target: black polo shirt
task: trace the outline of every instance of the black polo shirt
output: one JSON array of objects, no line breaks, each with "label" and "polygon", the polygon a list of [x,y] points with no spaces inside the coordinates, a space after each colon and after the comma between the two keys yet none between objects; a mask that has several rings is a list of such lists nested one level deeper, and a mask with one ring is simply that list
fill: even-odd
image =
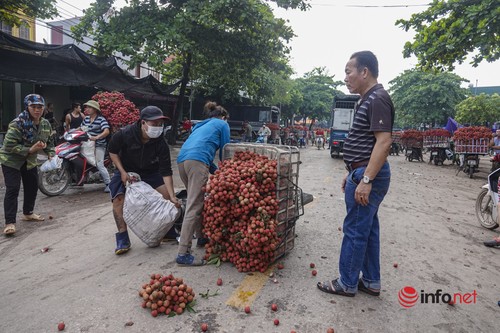
[{"label": "black polo shirt", "polygon": [[346,163],[352,163],[359,162],[370,159],[375,143],[375,137],[374,132],[392,132],[394,120],[394,107],[391,98],[381,84],[377,84],[365,94],[358,103],[352,126],[346,139],[343,148],[343,158]]}]

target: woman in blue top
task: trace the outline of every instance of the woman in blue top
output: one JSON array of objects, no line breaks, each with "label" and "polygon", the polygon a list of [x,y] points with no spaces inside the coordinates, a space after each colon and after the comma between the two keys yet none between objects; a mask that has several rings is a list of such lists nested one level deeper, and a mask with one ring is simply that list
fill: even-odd
[{"label": "woman in blue top", "polygon": [[187,192],[187,197],[186,208],[180,238],[178,253],[176,261],[179,265],[198,266],[205,262],[201,259],[197,259],[190,253],[192,244],[192,240],[194,233],[199,238],[202,234],[201,214],[203,209],[204,199],[204,193],[201,188],[206,185],[210,171],[212,174],[217,168],[214,162],[215,154],[219,149],[219,157],[222,161],[222,149],[224,145],[230,142],[230,130],[226,120],[228,117],[228,112],[222,107],[213,102],[207,102],[204,107],[204,112],[207,119],[195,125],[190,135],[181,148],[177,160],[180,177],[186,188]]}]

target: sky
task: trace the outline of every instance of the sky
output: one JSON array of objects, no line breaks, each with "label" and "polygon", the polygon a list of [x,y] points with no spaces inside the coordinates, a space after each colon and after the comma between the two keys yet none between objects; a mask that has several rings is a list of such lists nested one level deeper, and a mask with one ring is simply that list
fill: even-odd
[{"label": "sky", "polygon": [[[426,10],[429,0],[311,0],[311,8],[307,11],[275,9],[275,15],[288,21],[296,36],[289,45],[291,48],[290,63],[295,72],[295,76],[299,77],[317,67],[325,67],[330,75],[334,75],[334,80],[344,80],[344,66],[353,52],[370,49],[377,57],[379,62],[379,82],[388,88],[389,82],[405,70],[413,68],[417,62],[415,57],[404,59],[402,54],[404,43],[411,40],[414,34],[410,31],[406,32],[394,24],[397,19],[409,19],[412,14]],[[456,65],[454,73],[471,82],[463,84],[464,88],[470,84],[481,87],[488,86],[500,86],[500,60],[492,63],[483,62],[474,69],[467,60],[461,65]],[[82,15],[81,9],[88,8],[92,0],[57,0],[57,7],[61,14],[60,20]],[[42,42],[44,37],[50,44],[48,29],[44,29],[41,25],[37,25],[37,41]],[[118,8],[126,4],[125,0],[117,0],[114,5]]]}]

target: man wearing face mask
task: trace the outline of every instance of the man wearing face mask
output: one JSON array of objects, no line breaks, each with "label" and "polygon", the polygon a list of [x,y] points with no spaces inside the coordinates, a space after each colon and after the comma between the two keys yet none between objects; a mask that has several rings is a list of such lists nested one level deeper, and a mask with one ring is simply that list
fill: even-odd
[{"label": "man wearing face mask", "polygon": [[139,174],[142,180],[162,194],[165,199],[169,200],[179,207],[181,207],[175,195],[172,174],[170,154],[169,148],[163,136],[163,121],[168,118],[164,116],[162,110],[155,106],[147,106],[141,111],[140,120],[121,129],[113,135],[108,145],[109,155],[117,169],[114,174],[109,185],[114,217],[118,230],[116,234],[116,245],[115,254],[119,255],[128,251],[131,246],[125,222],[123,218],[123,212],[125,185],[129,178],[128,173],[133,172]]}]

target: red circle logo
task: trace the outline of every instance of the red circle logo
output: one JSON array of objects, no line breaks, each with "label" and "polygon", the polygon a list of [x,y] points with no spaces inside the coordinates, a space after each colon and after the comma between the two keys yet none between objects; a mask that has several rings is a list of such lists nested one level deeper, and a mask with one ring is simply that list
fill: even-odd
[{"label": "red circle logo", "polygon": [[404,286],[398,293],[398,298],[400,305],[404,307],[405,308],[409,308],[414,306],[418,300],[418,294],[414,287],[408,286]]}]

